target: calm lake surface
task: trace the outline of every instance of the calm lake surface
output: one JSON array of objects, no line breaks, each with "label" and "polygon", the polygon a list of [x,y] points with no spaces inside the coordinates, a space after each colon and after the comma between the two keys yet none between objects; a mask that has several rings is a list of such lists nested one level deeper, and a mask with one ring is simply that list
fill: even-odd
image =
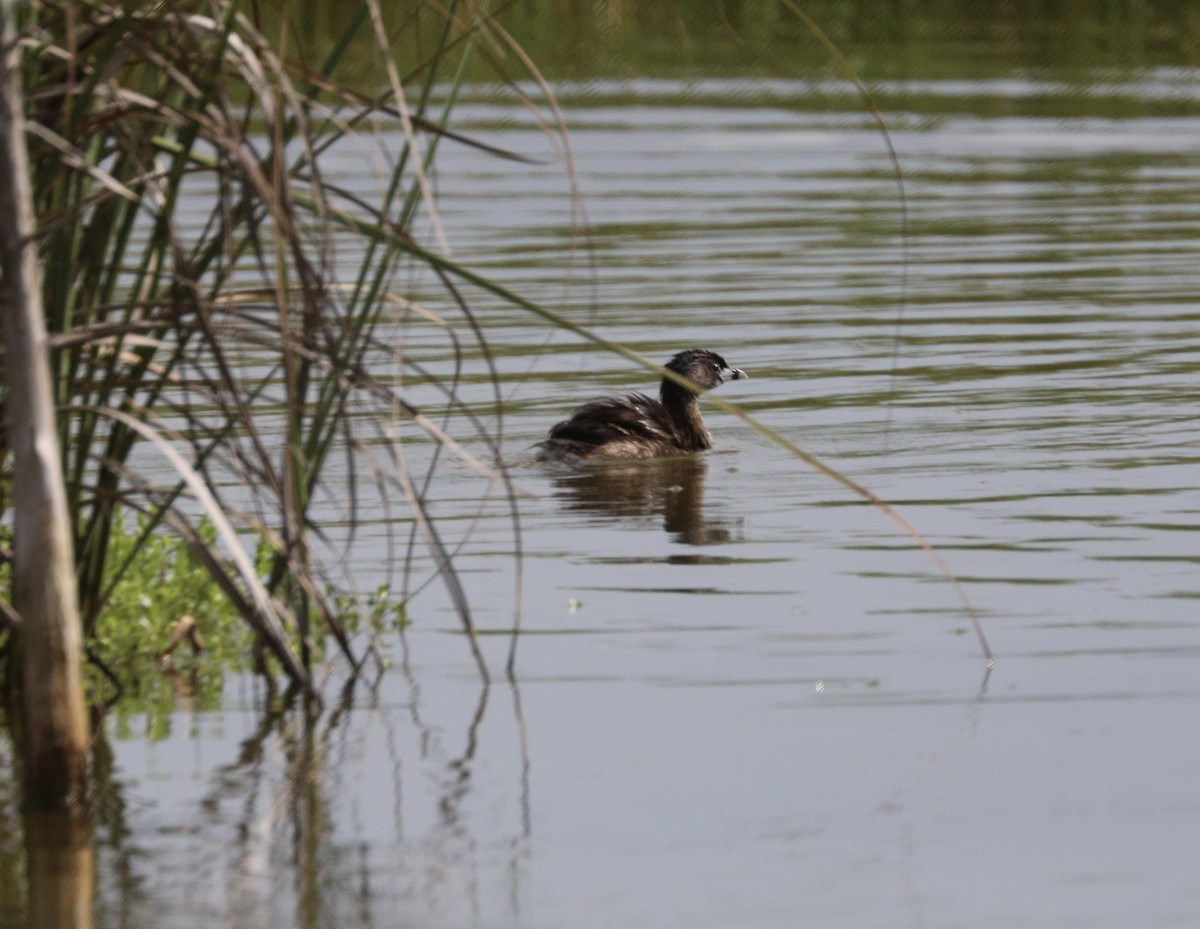
[{"label": "calm lake surface", "polygon": [[[324,715],[273,705],[256,679],[229,678],[219,712],[179,706],[168,731],[150,739],[140,718],[107,723],[114,793],[98,832],[97,926],[394,927],[898,927],[1189,927],[1200,925],[1200,571],[1200,117],[1160,112],[1162,100],[1200,104],[1200,73],[1174,69],[1094,84],[1086,94],[1144,102],[1147,115],[1047,115],[1045,101],[1068,91],[1048,80],[930,81],[900,89],[922,103],[884,113],[904,176],[904,210],[884,138],[861,106],[806,108],[811,82],[651,81],[560,86],[586,226],[552,145],[525,110],[482,89],[458,110],[458,128],[540,162],[518,165],[447,143],[440,152],[441,221],[455,257],[658,361],[690,345],[713,348],[751,375],[719,394],[891,503],[932,542],[961,582],[997,659],[990,671],[957,591],[896,524],[724,411],[705,407],[717,448],[693,461],[580,471],[519,465],[523,623],[515,685],[502,681],[508,637],[483,636],[497,684],[483,688],[442,586],[431,583],[411,604],[412,629],[391,647],[394,669],[339,696],[334,674]],[[604,392],[653,388],[653,376],[562,333],[542,337],[529,316],[472,294],[502,377],[506,455],[514,459],[575,405]],[[482,481],[460,462],[445,461],[430,491],[481,630],[510,629],[517,578],[513,531],[502,500],[479,504]],[[434,327],[411,323],[405,347],[434,370],[450,371],[454,354]],[[368,583],[385,579],[383,530],[360,541],[351,566]],[[486,367],[477,352],[466,359],[464,396],[487,417]]]}]

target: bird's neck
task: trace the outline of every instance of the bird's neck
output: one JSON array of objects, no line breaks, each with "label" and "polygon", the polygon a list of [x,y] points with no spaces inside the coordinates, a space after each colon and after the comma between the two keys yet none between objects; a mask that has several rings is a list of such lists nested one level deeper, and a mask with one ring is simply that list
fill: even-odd
[{"label": "bird's neck", "polygon": [[680,446],[690,451],[697,451],[710,448],[712,443],[710,434],[704,424],[700,411],[698,397],[692,392],[670,380],[664,378],[660,388],[660,398],[674,425]]}]

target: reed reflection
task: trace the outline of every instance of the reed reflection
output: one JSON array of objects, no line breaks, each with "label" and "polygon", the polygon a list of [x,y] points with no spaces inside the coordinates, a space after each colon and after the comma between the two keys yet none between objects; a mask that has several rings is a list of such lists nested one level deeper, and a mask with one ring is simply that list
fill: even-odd
[{"label": "reed reflection", "polygon": [[[210,789],[199,806],[209,828],[237,836],[227,864],[228,911],[253,914],[275,925],[282,919],[300,927],[372,923],[378,913],[407,914],[414,922],[443,906],[477,913],[487,909],[489,893],[478,883],[478,849],[483,843],[463,809],[475,793],[478,756],[484,742],[490,687],[483,683],[466,716],[449,725],[425,719],[425,714],[440,715],[444,707],[425,707],[415,679],[403,665],[399,670],[408,683],[410,700],[398,702],[385,674],[364,689],[360,679],[350,679],[323,715],[296,690],[269,699],[254,730],[241,742],[235,761],[216,770]],[[515,909],[520,863],[530,828],[525,816],[503,842],[513,857],[504,894]],[[391,779],[376,780],[374,792],[350,801],[344,788],[367,777],[376,748],[390,761]],[[523,721],[517,720],[521,736],[521,801],[526,803],[528,767],[524,750]],[[374,748],[361,741],[371,719],[381,724],[380,741]],[[391,816],[395,831],[386,839],[379,826]],[[446,749],[447,737],[458,731],[462,745]],[[370,810],[371,821],[357,821],[362,809]],[[290,887],[286,894],[274,890],[281,882]]]},{"label": "reed reflection", "polygon": [[744,539],[741,519],[713,517],[704,511],[704,485],[707,473],[707,460],[698,454],[678,457],[616,462],[590,463],[554,475],[552,482],[568,510],[624,518],[656,517],[662,519],[663,528],[674,542],[695,546],[720,544]]},{"label": "reed reflection", "polygon": [[30,810],[23,817],[26,857],[27,894],[25,926],[29,929],[90,929],[93,925],[93,888],[95,865],[91,823],[88,817],[71,812],[56,811],[50,812]]}]

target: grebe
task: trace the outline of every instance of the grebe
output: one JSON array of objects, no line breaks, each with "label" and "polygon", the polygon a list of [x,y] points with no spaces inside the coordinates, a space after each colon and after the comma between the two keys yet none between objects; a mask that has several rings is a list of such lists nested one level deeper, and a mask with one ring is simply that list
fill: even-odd
[{"label": "grebe", "polygon": [[[660,388],[660,399],[656,400],[639,393],[595,400],[580,407],[570,417],[552,428],[547,439],[537,446],[544,459],[632,459],[677,456],[711,448],[712,440],[700,413],[697,393],[664,376]],[[677,354],[665,365],[667,369],[683,376],[706,392],[729,380],[747,379],[748,375],[742,370],[730,367],[720,355],[707,350],[691,349]]]}]

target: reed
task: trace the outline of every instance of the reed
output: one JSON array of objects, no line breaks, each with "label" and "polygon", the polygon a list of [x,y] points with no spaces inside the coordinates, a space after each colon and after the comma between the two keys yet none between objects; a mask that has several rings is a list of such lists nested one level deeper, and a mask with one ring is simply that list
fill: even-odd
[{"label": "reed", "polygon": [[[491,148],[445,130],[465,64],[482,38],[495,43],[495,24],[471,3],[412,7],[418,23],[365,0],[339,18],[343,31],[323,41],[319,63],[299,49],[286,6],[260,14],[259,4],[229,0],[148,5],[47,0],[20,9],[31,172],[63,473],[74,537],[80,616],[89,635],[141,553],[165,530],[183,539],[228,603],[250,624],[293,681],[312,690],[311,665],[330,639],[356,669],[373,647],[355,648],[342,620],[347,591],[327,565],[326,526],[355,523],[364,499],[404,498],[456,605],[484,675],[469,606],[425,501],[429,475],[410,474],[400,446],[415,440],[453,448],[489,482],[507,480],[492,467],[499,436],[481,426],[458,396],[456,380],[429,373],[396,337],[398,315],[433,326],[457,352],[465,342],[488,357],[486,339],[458,290],[406,244],[423,236],[435,254],[444,244],[428,178],[440,139]],[[350,145],[363,149],[379,164],[369,193],[328,167],[332,155]],[[442,316],[414,302],[396,281],[431,288],[470,323],[462,340]],[[453,418],[453,430],[421,412],[399,384],[438,389]],[[423,56],[401,75],[391,37],[420,28]],[[383,62],[381,91],[367,94],[353,54]],[[349,486],[327,478],[334,457],[348,459]],[[381,140],[399,137],[399,150],[385,151]]]}]

